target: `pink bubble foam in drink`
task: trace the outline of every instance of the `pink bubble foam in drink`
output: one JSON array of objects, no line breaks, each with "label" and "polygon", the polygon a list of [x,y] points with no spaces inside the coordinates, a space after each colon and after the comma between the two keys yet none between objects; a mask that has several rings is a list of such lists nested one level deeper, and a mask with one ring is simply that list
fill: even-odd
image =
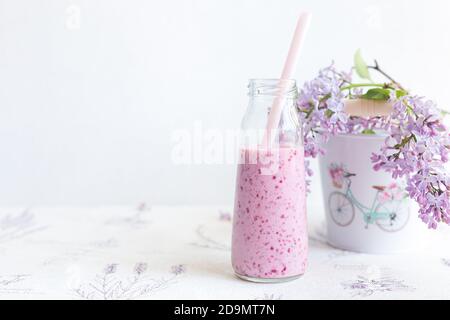
[{"label": "pink bubble foam in drink", "polygon": [[232,264],[235,271],[238,276],[247,280],[262,282],[276,282],[294,279],[304,274],[307,262],[308,244],[306,212],[304,153],[302,145],[294,147],[281,147],[269,151],[245,149],[241,150],[241,162],[238,166],[236,182],[236,191],[233,226],[232,249]]}]

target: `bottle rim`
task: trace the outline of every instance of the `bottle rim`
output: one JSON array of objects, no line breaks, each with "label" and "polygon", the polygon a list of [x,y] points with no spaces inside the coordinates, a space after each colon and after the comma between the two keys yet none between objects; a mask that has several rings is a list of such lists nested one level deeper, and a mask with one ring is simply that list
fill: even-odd
[{"label": "bottle rim", "polygon": [[296,80],[292,79],[277,79],[273,78],[261,79],[253,78],[249,79],[248,86],[249,91],[248,94],[250,96],[281,96],[287,98],[297,98],[298,94]]}]

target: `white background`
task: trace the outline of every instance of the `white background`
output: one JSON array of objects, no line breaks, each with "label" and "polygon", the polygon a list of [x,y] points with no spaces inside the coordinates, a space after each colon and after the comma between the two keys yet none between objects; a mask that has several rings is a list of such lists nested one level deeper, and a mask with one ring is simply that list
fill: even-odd
[{"label": "white background", "polygon": [[[232,204],[235,165],[192,165],[176,166],[171,162],[172,134],[177,129],[193,130],[196,120],[206,129],[222,129],[237,128],[247,103],[246,84],[248,78],[279,76],[299,11],[303,8],[310,10],[314,17],[295,76],[301,84],[333,60],[344,69],[350,67],[354,51],[361,47],[367,59],[377,58],[382,65],[415,92],[432,97],[444,108],[450,97],[448,78],[450,68],[450,2],[446,0],[381,0],[313,1],[246,0],[222,1],[200,0],[141,1],[135,0],[0,0],[0,205],[116,205],[146,201],[152,204]],[[318,179],[314,181],[311,202],[321,201]]]}]

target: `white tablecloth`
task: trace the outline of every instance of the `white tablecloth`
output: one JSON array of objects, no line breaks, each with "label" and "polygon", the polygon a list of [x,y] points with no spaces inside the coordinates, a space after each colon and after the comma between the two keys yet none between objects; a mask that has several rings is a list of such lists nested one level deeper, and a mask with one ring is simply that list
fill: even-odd
[{"label": "white tablecloth", "polygon": [[136,207],[57,208],[0,209],[0,298],[7,299],[231,299],[402,299],[428,298],[450,299],[450,235],[446,227],[434,233],[432,243],[422,251],[411,254],[390,256],[359,254],[333,249],[324,242],[324,226],[320,219],[310,218],[310,250],[308,271],[302,278],[292,282],[281,284],[255,284],[242,281],[234,277],[230,262],[230,243],[231,225],[229,208],[194,207],[149,207],[143,204]]}]

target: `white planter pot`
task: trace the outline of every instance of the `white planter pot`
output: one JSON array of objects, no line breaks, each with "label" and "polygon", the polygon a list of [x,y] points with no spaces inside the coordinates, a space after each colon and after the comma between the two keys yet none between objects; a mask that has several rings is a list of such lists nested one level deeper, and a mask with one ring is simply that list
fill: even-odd
[{"label": "white planter pot", "polygon": [[384,141],[385,137],[374,135],[340,135],[331,138],[329,142],[325,147],[326,155],[320,158],[320,167],[327,224],[327,238],[330,245],[341,249],[369,253],[396,253],[414,250],[423,244],[426,228],[418,218],[417,207],[414,202],[405,197],[404,182],[400,180],[395,181],[390,174],[380,171],[374,171],[370,159],[371,153],[378,152]]}]

